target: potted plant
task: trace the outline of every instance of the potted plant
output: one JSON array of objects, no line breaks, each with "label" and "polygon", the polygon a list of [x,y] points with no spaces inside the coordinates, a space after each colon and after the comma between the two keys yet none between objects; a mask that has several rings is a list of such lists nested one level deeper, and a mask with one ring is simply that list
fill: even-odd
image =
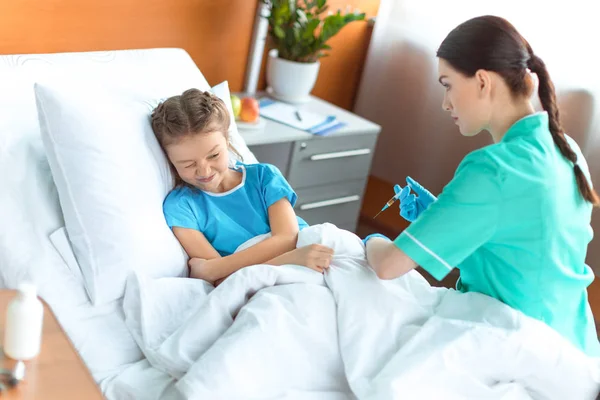
[{"label": "potted plant", "polygon": [[308,101],[310,93],[316,81],[320,65],[320,58],[324,57],[331,48],[327,42],[345,26],[352,22],[366,19],[364,13],[347,12],[343,13],[339,10],[335,13],[328,12],[327,0],[262,0],[268,7],[270,14],[267,18],[269,26],[268,33],[271,50],[268,54],[267,69],[267,77],[268,91],[272,96],[284,101],[296,103]]}]

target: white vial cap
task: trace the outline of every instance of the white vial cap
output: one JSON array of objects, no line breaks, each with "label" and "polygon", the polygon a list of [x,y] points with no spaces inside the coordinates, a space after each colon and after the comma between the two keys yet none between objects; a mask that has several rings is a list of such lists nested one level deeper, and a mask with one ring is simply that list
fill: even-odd
[{"label": "white vial cap", "polygon": [[37,293],[37,290],[35,285],[31,283],[22,283],[18,286],[18,290],[21,295],[22,296],[26,298],[32,298],[36,297]]}]

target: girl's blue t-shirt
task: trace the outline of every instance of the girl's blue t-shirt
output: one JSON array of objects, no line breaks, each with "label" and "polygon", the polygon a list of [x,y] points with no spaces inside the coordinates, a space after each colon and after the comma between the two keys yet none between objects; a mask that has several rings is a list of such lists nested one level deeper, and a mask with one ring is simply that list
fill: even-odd
[{"label": "girl's blue t-shirt", "polygon": [[[275,166],[268,164],[249,164],[237,163],[235,168],[241,170],[243,176],[240,184],[227,192],[221,193],[210,193],[187,185],[178,187],[169,193],[163,204],[163,210],[169,228],[178,227],[198,230],[203,233],[206,238],[221,256],[226,256],[234,253],[239,246],[253,237],[270,232],[268,209],[271,205],[283,198],[287,198],[293,207],[298,197],[286,180]],[[309,225],[301,218],[297,217],[300,230]]]}]

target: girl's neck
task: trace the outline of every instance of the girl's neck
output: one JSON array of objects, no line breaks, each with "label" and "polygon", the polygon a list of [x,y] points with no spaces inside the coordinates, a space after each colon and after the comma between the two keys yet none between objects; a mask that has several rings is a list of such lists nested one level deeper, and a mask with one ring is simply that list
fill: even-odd
[{"label": "girl's neck", "polygon": [[508,101],[497,107],[491,118],[487,129],[490,133],[495,143],[500,142],[508,130],[519,120],[536,112],[530,100],[526,100],[518,103]]},{"label": "girl's neck", "polygon": [[219,193],[223,193],[228,192],[240,184],[243,178],[243,175],[241,171],[234,169],[228,168],[224,174],[221,182],[218,188]]}]

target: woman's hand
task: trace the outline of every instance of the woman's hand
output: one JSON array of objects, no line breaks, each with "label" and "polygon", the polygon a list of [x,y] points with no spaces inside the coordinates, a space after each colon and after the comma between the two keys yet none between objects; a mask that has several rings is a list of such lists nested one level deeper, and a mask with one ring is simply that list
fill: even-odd
[{"label": "woman's hand", "polygon": [[329,268],[334,252],[332,248],[317,244],[313,244],[292,250],[273,260],[272,264],[276,265],[293,264],[300,265],[316,271],[322,273]]},{"label": "woman's hand", "polygon": [[[415,221],[422,212],[426,210],[429,206],[438,199],[417,182],[410,177],[406,178],[407,185],[403,189],[398,185],[393,186],[396,194],[401,193],[399,198],[400,202],[399,206],[400,210],[400,215],[409,222]],[[411,188],[416,194],[410,194]]]},{"label": "woman's hand", "polygon": [[192,258],[188,261],[188,265],[190,269],[190,277],[204,280],[214,285],[215,281],[219,278],[215,272],[209,260],[198,258]]}]

